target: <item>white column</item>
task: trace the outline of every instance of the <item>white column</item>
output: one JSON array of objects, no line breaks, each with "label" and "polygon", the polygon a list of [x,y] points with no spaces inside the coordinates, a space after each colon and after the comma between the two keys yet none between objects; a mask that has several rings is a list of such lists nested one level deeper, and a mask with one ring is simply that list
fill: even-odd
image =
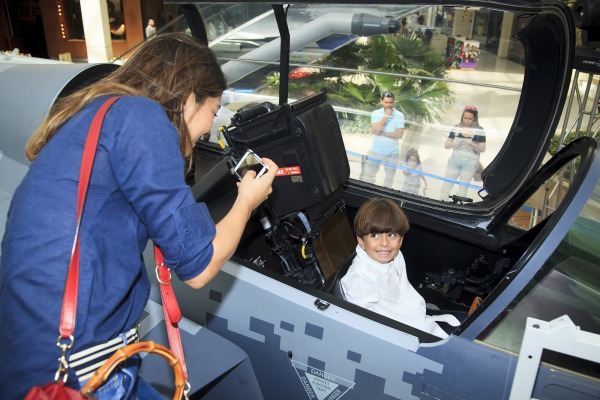
[{"label": "white column", "polygon": [[99,63],[110,62],[113,57],[107,6],[106,0],[81,0],[80,4],[87,51],[88,63]]},{"label": "white column", "polygon": [[505,12],[503,18],[500,38],[497,56],[501,58],[507,58],[512,34],[512,30],[514,21],[514,13],[510,12]]}]

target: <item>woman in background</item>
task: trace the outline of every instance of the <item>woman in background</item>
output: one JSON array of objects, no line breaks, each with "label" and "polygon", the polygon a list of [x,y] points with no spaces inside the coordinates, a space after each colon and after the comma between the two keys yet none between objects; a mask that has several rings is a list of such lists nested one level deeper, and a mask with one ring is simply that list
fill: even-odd
[{"label": "woman in background", "polygon": [[467,105],[463,111],[460,122],[454,128],[450,133],[444,145],[445,148],[453,150],[448,162],[445,175],[445,181],[442,186],[440,200],[447,201],[450,196],[451,189],[457,179],[462,182],[457,190],[456,195],[464,198],[467,194],[468,186],[477,169],[480,155],[486,148],[486,139],[484,129],[479,125],[478,116],[478,111],[476,107],[472,105]]}]

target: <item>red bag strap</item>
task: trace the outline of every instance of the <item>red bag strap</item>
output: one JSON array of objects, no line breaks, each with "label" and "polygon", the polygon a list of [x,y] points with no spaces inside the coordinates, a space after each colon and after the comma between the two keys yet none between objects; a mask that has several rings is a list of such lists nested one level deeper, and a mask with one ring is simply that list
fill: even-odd
[{"label": "red bag strap", "polygon": [[189,383],[187,383],[188,374],[184,356],[183,348],[178,324],[182,317],[180,309],[171,284],[171,273],[169,268],[165,265],[163,255],[159,248],[155,244],[154,249],[156,268],[156,274],[160,289],[168,337],[171,350],[179,359],[183,369],[184,377],[188,386],[186,392],[189,391]]},{"label": "red bag strap", "polygon": [[68,367],[66,353],[74,344],[74,332],[77,306],[79,271],[79,236],[83,209],[86,197],[101,129],[104,118],[112,104],[120,98],[115,95],[104,102],[95,115],[89,128],[83,152],[78,189],[76,215],[76,231],[64,290],[59,327],[59,335],[57,343],[61,353],[58,359],[58,367],[55,376],[55,381],[66,383],[68,376]]},{"label": "red bag strap", "polygon": [[79,269],[79,235],[83,209],[86,197],[98,142],[103,121],[106,114],[113,103],[119,99],[119,95],[108,99],[100,108],[94,117],[90,126],[83,153],[78,190],[76,217],[76,232],[67,277],[63,299],[59,329],[60,335],[59,339],[69,339],[73,342],[72,336],[74,331],[76,313],[78,289]]}]

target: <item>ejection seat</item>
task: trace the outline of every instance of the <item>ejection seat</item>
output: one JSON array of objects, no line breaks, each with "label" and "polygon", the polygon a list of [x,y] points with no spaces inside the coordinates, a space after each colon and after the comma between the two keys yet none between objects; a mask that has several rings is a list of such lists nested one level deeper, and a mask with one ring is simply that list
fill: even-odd
[{"label": "ejection seat", "polygon": [[233,115],[232,124],[223,132],[237,160],[246,150],[251,149],[260,156],[272,159],[280,168],[273,184],[273,192],[258,211],[265,237],[274,253],[280,258],[283,274],[319,289],[330,291],[337,272],[353,255],[356,241],[346,214],[342,193],[351,173],[336,113],[328,102],[326,91],[321,92],[293,103],[276,106],[269,103],[262,103]]}]

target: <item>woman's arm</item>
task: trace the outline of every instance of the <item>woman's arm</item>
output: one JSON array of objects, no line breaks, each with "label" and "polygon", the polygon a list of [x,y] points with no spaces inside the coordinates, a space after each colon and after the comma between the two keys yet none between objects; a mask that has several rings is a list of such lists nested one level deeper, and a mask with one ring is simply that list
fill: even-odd
[{"label": "woman's arm", "polygon": [[479,127],[475,132],[472,141],[469,142],[469,146],[471,147],[476,151],[481,153],[485,151],[486,149],[486,141],[485,134],[483,128]]},{"label": "woman's arm", "polygon": [[206,285],[218,272],[222,266],[234,253],[238,245],[248,220],[249,220],[251,213],[259,204],[263,202],[272,191],[272,183],[278,168],[274,162],[265,158],[263,160],[269,168],[268,172],[259,178],[255,180],[255,171],[249,171],[243,178],[239,184],[238,195],[231,209],[228,213],[220,222],[216,224],[216,234],[212,242],[213,248],[213,255],[211,260],[205,270],[197,276],[185,282],[192,287],[197,289]]},{"label": "woman's arm", "polygon": [[469,146],[481,153],[485,151],[486,147],[486,142],[479,142],[471,141],[470,143],[469,141]]},{"label": "woman's arm", "polygon": [[448,137],[445,142],[444,147],[444,148],[448,149],[452,149],[452,148],[456,147],[454,142],[454,138],[452,137]]}]

